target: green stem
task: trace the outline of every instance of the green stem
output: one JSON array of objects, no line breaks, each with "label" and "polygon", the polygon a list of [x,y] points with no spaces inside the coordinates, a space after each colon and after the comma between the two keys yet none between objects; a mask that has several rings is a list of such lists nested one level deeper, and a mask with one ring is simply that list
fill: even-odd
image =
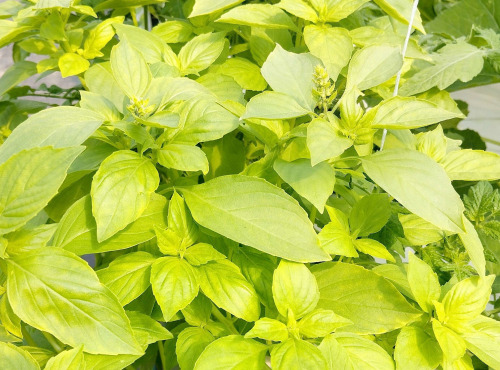
[{"label": "green stem", "polygon": [[42,331],[42,333],[51,346],[52,346],[57,353],[59,353],[63,351],[63,348],[59,345],[54,337],[50,334]]},{"label": "green stem", "polygon": [[317,210],[315,206],[312,206],[312,207],[309,217],[310,220],[314,225],[316,217],[317,213]]},{"label": "green stem", "polygon": [[167,370],[166,361],[164,350],[164,346],[163,341],[157,341],[158,345],[160,356],[162,367],[163,370]]},{"label": "green stem", "polygon": [[233,323],[225,317],[222,314],[214,305],[212,308],[212,313],[217,320],[226,326],[227,329],[233,334],[235,334],[239,335],[240,334],[235,328]]},{"label": "green stem", "polygon": [[498,141],[491,139],[483,137],[480,138],[485,142],[499,146],[500,146],[500,141]]}]

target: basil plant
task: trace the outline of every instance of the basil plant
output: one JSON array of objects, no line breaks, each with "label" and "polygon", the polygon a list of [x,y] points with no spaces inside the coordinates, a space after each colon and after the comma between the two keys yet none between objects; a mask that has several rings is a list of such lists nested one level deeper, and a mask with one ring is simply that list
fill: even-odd
[{"label": "basil plant", "polygon": [[[3,62],[10,64],[0,78],[0,368],[6,370],[220,369],[327,370],[425,370],[500,369],[500,220],[500,155],[485,150],[488,139],[459,125],[469,112],[466,102],[453,100],[452,91],[500,82],[500,2],[496,0],[422,0],[419,5],[409,0],[8,0],[0,3],[0,44]],[[62,76],[61,85],[41,83],[51,76]]]}]

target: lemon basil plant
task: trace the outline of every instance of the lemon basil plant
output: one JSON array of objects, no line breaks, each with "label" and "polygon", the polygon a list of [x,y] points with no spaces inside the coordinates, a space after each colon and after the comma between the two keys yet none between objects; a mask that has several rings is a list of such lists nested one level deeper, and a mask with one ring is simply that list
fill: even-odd
[{"label": "lemon basil plant", "polygon": [[[421,1],[418,7],[411,0],[170,0],[8,0],[0,3],[0,47],[11,65],[0,78],[0,368],[5,370],[182,369],[365,370],[500,369],[500,212],[500,155],[485,150],[486,137],[457,125],[468,113],[467,103],[452,99],[453,91],[500,81],[500,4],[498,0]],[[70,88],[35,82],[56,72],[73,82]]]}]

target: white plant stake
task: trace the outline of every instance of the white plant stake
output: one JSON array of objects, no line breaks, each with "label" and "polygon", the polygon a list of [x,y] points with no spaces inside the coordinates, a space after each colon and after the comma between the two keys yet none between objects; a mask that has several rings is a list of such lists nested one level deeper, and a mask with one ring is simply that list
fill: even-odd
[{"label": "white plant stake", "polygon": [[[403,60],[404,60],[413,26],[413,24],[418,5],[419,0],[414,0],[412,10],[408,27],[407,32],[402,51]],[[393,96],[397,96],[398,92],[401,75],[403,66],[401,68],[396,77],[395,85],[393,93]],[[384,129],[381,141],[380,150],[381,152],[384,146],[387,134],[387,129]]]}]

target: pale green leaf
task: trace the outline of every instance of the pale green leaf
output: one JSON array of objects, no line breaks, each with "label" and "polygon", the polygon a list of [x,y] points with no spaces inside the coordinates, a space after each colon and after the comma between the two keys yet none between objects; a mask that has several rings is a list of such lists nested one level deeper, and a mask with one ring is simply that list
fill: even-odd
[{"label": "pale green leaf", "polygon": [[468,43],[464,39],[454,44],[448,44],[439,50],[439,52],[433,57],[435,64],[421,70],[412,76],[403,83],[400,90],[400,94],[404,96],[412,95],[426,91],[435,86],[442,90],[444,90],[457,80],[464,82],[468,82],[478,74],[480,73],[483,67],[483,61],[482,50]]},{"label": "pale green leaf", "polygon": [[267,83],[262,76],[260,69],[257,65],[244,58],[237,57],[233,57],[226,60],[217,70],[217,72],[231,77],[244,89],[249,90],[259,91],[263,90],[267,87]]},{"label": "pale green leaf", "polygon": [[147,348],[149,344],[157,342],[161,340],[165,340],[172,339],[173,335],[158,322],[147,315],[134,311],[126,311],[126,314],[130,321],[133,332],[136,339],[143,349]]},{"label": "pale green leaf", "polygon": [[240,3],[244,0],[195,0],[192,12],[190,13],[189,18],[194,17],[202,15],[207,15],[219,11],[224,10]]},{"label": "pale green leaf", "polygon": [[271,29],[288,29],[295,30],[296,26],[287,14],[279,8],[270,4],[246,4],[234,8],[223,14],[217,21],[231,24],[244,25],[252,27],[259,27]]},{"label": "pale green leaf", "polygon": [[300,159],[290,162],[279,159],[274,162],[274,168],[278,175],[295,190],[298,194],[302,196],[310,202],[322,213],[325,205],[333,190],[335,183],[335,170],[326,162],[319,163],[312,167],[310,159]]},{"label": "pale green leaf", "polygon": [[104,252],[125,249],[147,241],[155,237],[154,226],[165,228],[167,223],[167,200],[162,196],[156,194],[152,194],[150,203],[142,215],[135,221],[108,239],[102,242],[98,242],[97,237],[97,226],[94,218],[92,214],[92,208],[91,197],[87,196],[74,203],[67,211],[61,220],[54,236],[53,245],[67,250],[79,255]]},{"label": "pale green leaf", "polygon": [[436,340],[436,339],[421,328],[416,326],[407,326],[402,329],[397,338],[394,354],[394,357],[397,365],[397,369],[406,370],[433,370],[438,367],[442,360],[442,353]]},{"label": "pale green leaf", "polygon": [[444,231],[425,220],[420,217],[413,214],[406,214],[408,215],[399,214],[398,217],[404,231],[405,238],[409,241],[410,245],[424,245],[434,243],[443,239],[446,235]]},{"label": "pale green leaf", "polygon": [[[402,67],[403,61],[399,46],[381,45],[372,45],[363,48],[354,53],[350,63],[347,76],[347,89],[350,90],[354,88],[361,90],[366,90],[385,82],[395,75]],[[369,59],[370,63],[366,63]]]},{"label": "pale green leaf", "polygon": [[271,341],[277,341],[281,342],[286,340],[289,335],[288,330],[286,325],[278,320],[266,318],[265,317],[256,321],[252,329],[245,334],[245,338],[255,338],[255,337]]},{"label": "pale green leaf", "polygon": [[209,344],[215,340],[214,336],[209,331],[204,328],[198,327],[187,327],[178,335],[175,349],[178,363],[183,370],[193,370],[197,360],[201,354]]},{"label": "pale green leaf", "polygon": [[323,161],[339,156],[348,148],[354,144],[352,140],[342,135],[334,125],[328,121],[321,118],[316,118],[310,122],[307,129],[307,145],[311,155],[311,164],[314,166]]},{"label": "pale green leaf", "polygon": [[314,370],[324,370],[326,367],[326,362],[320,350],[312,344],[303,340],[295,338],[290,338],[290,339],[273,347],[271,351],[271,368],[278,370],[299,370],[303,369]]},{"label": "pale green leaf", "polygon": [[196,146],[180,144],[167,144],[158,151],[158,163],[167,168],[176,169],[182,171],[202,171],[203,175],[207,173],[209,169],[208,159],[202,149]]},{"label": "pale green leaf", "polygon": [[335,333],[324,338],[319,347],[325,358],[327,363],[325,369],[332,370],[341,369],[364,370],[394,370],[394,365],[393,360],[384,349],[372,341],[354,334],[344,333]]},{"label": "pale green leaf", "polygon": [[150,285],[150,276],[151,266],[155,260],[153,256],[146,252],[140,251],[123,255],[117,258],[110,263],[108,267],[101,269],[96,272],[99,280],[109,288],[116,296],[123,306],[129,303],[133,300],[141,295]]},{"label": "pale green leaf", "polygon": [[349,215],[349,223],[351,232],[357,236],[367,236],[370,234],[378,232],[387,222],[391,214],[390,202],[389,197],[385,194],[371,194],[363,197],[353,206]]},{"label": "pale green leaf", "polygon": [[245,111],[241,118],[242,119],[250,119],[254,118],[267,119],[286,119],[304,116],[310,113],[310,110],[305,109],[292,97],[283,93],[270,91],[266,91],[253,97],[248,103]]},{"label": "pale green leaf", "polygon": [[190,74],[195,74],[209,67],[220,55],[224,47],[225,42],[224,33],[207,33],[195,37],[183,46],[179,53],[179,57],[181,69],[181,73],[185,75]]},{"label": "pale green leaf", "polygon": [[218,260],[209,262],[203,265],[196,267],[200,287],[204,294],[219,307],[229,312],[235,316],[250,322],[258,319],[260,311],[260,303],[254,288],[245,278],[241,273],[238,267],[228,260]]},{"label": "pale green leaf", "polygon": [[[383,10],[392,17],[403,23],[409,25],[412,13],[412,2],[404,0],[375,0],[375,3]],[[420,32],[425,34],[425,30],[422,24],[422,19],[421,19],[419,10],[417,9],[413,19],[412,26]]]},{"label": "pale green leaf", "polygon": [[33,357],[26,351],[12,344],[8,343],[0,342],[0,354],[1,364],[4,369],[21,370],[39,370],[40,367]]},{"label": "pale green leaf", "polygon": [[127,150],[121,150],[113,153],[103,161],[93,178],[91,191],[92,201],[92,213],[96,219],[97,229],[97,238],[99,242],[104,241],[126,227],[132,222],[138,219],[148,206],[151,195],[159,185],[159,174],[149,159],[135,152]]},{"label": "pale green leaf", "polygon": [[353,49],[353,43],[348,30],[338,27],[330,27],[326,25],[309,25],[304,28],[304,39],[307,46],[311,53],[322,61],[327,71],[330,78],[334,81],[336,81],[342,69],[346,66],[350,59]]},{"label": "pale green leaf", "polygon": [[277,308],[281,315],[285,317],[289,317],[289,309],[293,312],[294,317],[298,319],[310,312],[316,307],[319,297],[318,285],[314,276],[305,265],[298,263],[282,260],[274,273],[272,288],[274,300]]},{"label": "pale green leaf", "polygon": [[479,359],[492,368],[500,368],[500,323],[492,318],[488,318],[480,315],[477,319],[473,320],[472,324],[475,330],[467,332],[462,335],[466,343],[468,349],[476,355]]},{"label": "pale green leaf", "polygon": [[115,33],[113,26],[116,23],[121,24],[124,20],[123,16],[109,18],[99,23],[93,28],[89,32],[88,36],[85,40],[83,48],[83,54],[84,58],[89,59],[100,57],[104,55],[100,50],[114,37]]},{"label": "pale green leaf", "polygon": [[251,339],[247,339],[241,336],[235,335],[231,335],[216,340],[207,346],[198,359],[194,367],[195,370],[234,370],[238,369],[259,370],[263,368],[265,361],[265,357],[268,347]]},{"label": "pale green leaf", "polygon": [[11,66],[5,70],[0,78],[0,96],[4,95],[8,91],[31,76],[37,73],[36,64],[30,61],[18,61]]},{"label": "pale green leaf", "polygon": [[156,260],[152,265],[150,278],[153,291],[157,301],[161,308],[166,322],[170,320],[175,313],[184,308],[198,295],[199,285],[196,272],[190,264],[184,260],[176,257],[164,257]]},{"label": "pale green leaf", "polygon": [[377,258],[381,258],[391,262],[396,262],[394,258],[387,249],[384,245],[377,241],[372,239],[368,239],[362,238],[364,239],[359,239],[352,241],[356,249],[361,252]]},{"label": "pale green leaf", "polygon": [[459,196],[452,187],[451,182],[442,167],[427,156],[414,150],[404,149],[388,149],[362,158],[363,168],[370,178],[410,211],[442,229],[457,232],[463,232],[464,228],[462,217],[464,206]]},{"label": "pale green leaf", "polygon": [[260,70],[263,76],[274,91],[286,94],[294,98],[300,106],[309,111],[313,110],[316,105],[312,92],[314,87],[313,76],[315,66],[320,64],[319,60],[309,54],[297,54],[284,50],[278,43],[275,48],[268,57]]},{"label": "pale green leaf", "polygon": [[78,54],[74,53],[65,53],[59,58],[58,63],[59,68],[61,72],[63,78],[80,74],[86,71],[90,67],[90,62]]},{"label": "pale green leaf", "polygon": [[239,175],[232,175],[220,177],[200,185],[181,189],[187,204],[196,222],[205,227],[240,243],[250,246],[273,255],[301,262],[319,261],[328,260],[329,256],[319,248],[317,237],[305,212],[293,199],[282,190],[261,179]]},{"label": "pale green leaf", "polygon": [[466,350],[466,346],[465,342],[461,336],[454,331],[443,325],[438,321],[436,319],[432,319],[432,325],[433,331],[438,343],[441,348],[443,355],[444,362],[452,363],[460,359],[464,355]]},{"label": "pale green leaf", "polygon": [[402,327],[418,318],[421,314],[409,304],[393,285],[377,274],[362,267],[350,264],[330,262],[315,266],[312,270],[318,283],[320,293],[319,308],[329,309],[355,323],[339,330],[354,332],[362,334],[380,334]]},{"label": "pale green leaf", "polygon": [[464,117],[461,113],[454,112],[443,109],[432,102],[414,97],[401,97],[397,96],[383,101],[369,112],[364,120],[368,120],[373,128],[400,129],[411,129],[426,126],[453,118]]},{"label": "pale green leaf", "polygon": [[56,356],[50,359],[47,363],[44,369],[47,370],[60,370],[64,369],[71,370],[84,370],[85,366],[83,352],[83,346],[81,345],[77,347],[70,350],[63,351]]},{"label": "pale green leaf", "polygon": [[83,147],[75,147],[56,149],[52,147],[43,147],[20,151],[0,165],[0,187],[2,191],[0,195],[0,235],[17,230],[40,212],[56,194],[66,175],[67,170],[73,161],[82,151]]},{"label": "pale green leaf", "polygon": [[351,257],[359,257],[354,246],[349,227],[347,216],[341,211],[327,206],[327,210],[330,216],[330,222],[323,227],[318,236],[321,246],[327,253]]},{"label": "pale green leaf", "polygon": [[73,346],[84,345],[84,352],[106,354],[141,354],[141,350],[134,338],[130,324],[121,305],[108,288],[101,284],[91,267],[84,261],[73,254],[59,248],[42,248],[7,260],[8,268],[8,297],[14,311],[23,321],[37,329],[51,333],[62,342]]},{"label": "pale green leaf", "polygon": [[305,315],[299,322],[298,326],[300,334],[308,338],[315,338],[324,337],[331,333],[338,328],[352,324],[353,323],[349,320],[335,314],[332,310],[316,309]]},{"label": "pale green leaf", "polygon": [[465,227],[465,231],[458,234],[460,239],[462,242],[469,255],[469,257],[474,267],[479,274],[479,275],[484,276],[486,267],[485,266],[486,263],[485,258],[483,245],[473,224],[464,216],[463,219]]},{"label": "pale green leaf", "polygon": [[227,258],[226,256],[216,250],[215,248],[208,244],[204,243],[198,243],[188,248],[185,252],[183,256],[191,265],[195,266],[199,266],[207,263],[211,261],[219,260]]},{"label": "pale green leaf", "polygon": [[415,299],[421,308],[427,313],[431,313],[434,307],[433,302],[439,300],[441,293],[441,287],[439,283],[438,277],[429,265],[411,253],[409,255],[409,261],[407,275],[408,281],[412,292]]},{"label": "pale green leaf", "polygon": [[500,156],[496,153],[479,150],[465,149],[464,150],[450,151],[444,158],[441,163],[451,180],[463,180],[468,181],[487,180],[492,181],[500,178]]},{"label": "pale green leaf", "polygon": [[0,163],[4,162],[13,155],[25,149],[29,149],[37,147],[52,146],[55,148],[63,148],[80,145],[99,128],[103,121],[101,115],[93,112],[89,110],[76,107],[62,106],[47,109],[33,115],[19,125],[0,147]]},{"label": "pale green leaf", "polygon": [[148,66],[142,54],[131,46],[129,42],[124,37],[118,45],[114,46],[111,52],[111,67],[113,75],[118,85],[127,96],[131,98],[142,98],[146,92],[151,82],[152,77]]}]

